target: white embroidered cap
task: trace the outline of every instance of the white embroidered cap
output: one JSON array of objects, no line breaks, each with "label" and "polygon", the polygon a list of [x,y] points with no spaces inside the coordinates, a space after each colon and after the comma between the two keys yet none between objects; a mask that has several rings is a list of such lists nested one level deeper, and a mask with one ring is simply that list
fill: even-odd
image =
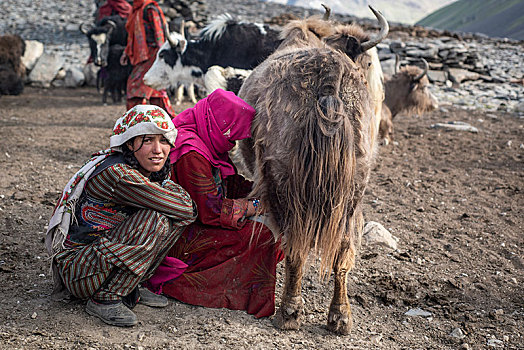
[{"label": "white embroidered cap", "polygon": [[121,150],[120,146],[126,142],[139,135],[156,134],[162,134],[173,147],[178,133],[169,115],[165,110],[158,106],[152,105],[136,105],[129,110],[120,118],[116,122],[110,140],[110,148],[117,150]]}]

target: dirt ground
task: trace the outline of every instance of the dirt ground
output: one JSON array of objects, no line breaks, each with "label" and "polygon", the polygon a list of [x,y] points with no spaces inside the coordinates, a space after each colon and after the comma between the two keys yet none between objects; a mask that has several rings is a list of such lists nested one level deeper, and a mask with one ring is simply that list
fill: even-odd
[{"label": "dirt ground", "polygon": [[[280,331],[273,326],[270,318],[258,319],[244,312],[196,307],[172,300],[166,309],[151,309],[139,304],[135,309],[140,321],[139,325],[125,329],[109,326],[86,314],[82,301],[51,301],[51,278],[43,240],[46,225],[58,196],[69,178],[93,151],[106,148],[114,120],[126,110],[124,104],[103,106],[99,95],[94,88],[46,90],[27,88],[21,96],[1,96],[0,101],[0,267],[0,349],[7,349],[316,349],[524,349],[524,202],[523,198],[524,120],[513,114],[467,111],[448,106],[419,118],[399,116],[395,119],[397,144],[381,147],[364,201],[365,220],[381,222],[398,240],[398,251],[376,245],[362,245],[356,268],[349,275],[349,290],[355,327],[349,336],[335,336],[327,331],[325,325],[332,289],[332,280],[321,282],[318,278],[318,261],[313,258],[302,288],[307,310],[305,321],[300,331]],[[478,133],[446,131],[429,127],[435,122],[463,121],[480,128]],[[431,316],[407,316],[406,311],[418,308],[428,312]],[[277,300],[282,290],[282,266],[279,266]]]}]

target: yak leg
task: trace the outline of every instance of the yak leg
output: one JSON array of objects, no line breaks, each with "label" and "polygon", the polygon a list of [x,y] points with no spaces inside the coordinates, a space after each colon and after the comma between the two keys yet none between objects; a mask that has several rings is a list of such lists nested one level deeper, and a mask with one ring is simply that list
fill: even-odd
[{"label": "yak leg", "polygon": [[175,95],[175,105],[180,105],[183,99],[184,93],[184,85],[180,84],[177,89]]},{"label": "yak leg", "polygon": [[192,103],[197,103],[196,95],[195,94],[195,84],[191,82],[187,89],[188,91],[188,95]]},{"label": "yak leg", "polygon": [[343,241],[340,248],[339,257],[335,262],[334,271],[334,293],[329,310],[327,325],[327,328],[334,333],[345,335],[349,333],[352,327],[352,323],[351,310],[347,293],[347,275],[354,263],[355,249],[348,241]]},{"label": "yak leg", "polygon": [[107,82],[106,82],[104,87],[102,99],[103,104],[106,104],[107,102],[107,97],[109,90],[109,88],[107,86]]},{"label": "yak leg", "polygon": [[356,253],[354,241],[355,236],[361,231],[360,224],[362,216],[362,212],[357,212],[352,219],[350,230],[343,237],[334,266],[334,295],[329,310],[327,325],[328,330],[338,334],[346,335],[350,333],[352,327],[352,323],[351,309],[347,293],[347,275],[350,269],[354,266]]},{"label": "yak leg", "polygon": [[274,323],[278,328],[288,330],[297,330],[299,329],[304,317],[304,305],[301,293],[301,286],[302,282],[304,261],[298,258],[297,261],[293,261],[288,257],[286,257],[286,275],[285,286],[280,306],[276,313]]}]

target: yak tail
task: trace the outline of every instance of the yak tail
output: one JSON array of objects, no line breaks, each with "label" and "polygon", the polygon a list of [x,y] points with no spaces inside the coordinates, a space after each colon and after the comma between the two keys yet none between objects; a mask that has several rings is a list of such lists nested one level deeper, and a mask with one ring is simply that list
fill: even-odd
[{"label": "yak tail", "polygon": [[322,74],[317,93],[317,99],[301,117],[303,134],[300,139],[296,156],[291,157],[291,170],[287,202],[290,203],[287,215],[289,221],[285,224],[287,236],[286,255],[293,260],[297,258],[302,260],[306,258],[311,247],[321,259],[321,277],[325,277],[331,270],[338,253],[343,236],[353,229],[353,214],[358,201],[359,188],[355,183],[357,156],[360,151],[361,126],[358,116],[358,104],[345,104],[341,97],[344,92],[340,91],[344,74],[342,69],[334,69],[327,74]]}]

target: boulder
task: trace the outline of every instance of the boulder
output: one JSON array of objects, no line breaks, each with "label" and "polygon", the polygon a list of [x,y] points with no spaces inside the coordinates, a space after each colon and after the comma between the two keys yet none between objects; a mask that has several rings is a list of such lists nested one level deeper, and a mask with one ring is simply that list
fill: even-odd
[{"label": "boulder", "polygon": [[447,72],[443,71],[435,70],[428,70],[427,75],[430,82],[435,83],[440,83],[444,84],[448,79],[448,77]]},{"label": "boulder", "polygon": [[431,128],[442,129],[449,131],[464,131],[474,133],[478,133],[479,131],[477,128],[467,123],[458,121],[451,121],[447,123],[439,123],[433,124],[432,123]]},{"label": "boulder", "polygon": [[438,49],[434,47],[430,47],[426,49],[422,49],[412,48],[406,50],[406,55],[412,57],[420,57],[428,59],[437,59]]},{"label": "boulder", "polygon": [[49,87],[58,72],[62,67],[64,63],[64,59],[60,56],[46,53],[43,53],[41,57],[37,61],[30,74],[29,75],[29,81],[32,85],[44,87]]},{"label": "boulder", "polygon": [[42,55],[44,50],[44,46],[41,42],[34,40],[25,40],[26,47],[24,54],[21,59],[24,65],[28,71],[32,70],[35,65],[37,61]]},{"label": "boulder", "polygon": [[83,71],[76,67],[72,67],[66,71],[66,75],[64,79],[64,85],[65,87],[74,88],[79,87],[83,85],[85,81],[85,77]]},{"label": "boulder", "polygon": [[467,80],[477,80],[480,78],[480,74],[478,73],[459,68],[449,68],[448,71],[450,80],[457,83],[460,83]]},{"label": "boulder", "polygon": [[395,250],[397,249],[397,240],[391,234],[384,226],[377,222],[370,221],[365,225],[363,234],[363,238],[366,244],[380,244]]}]

